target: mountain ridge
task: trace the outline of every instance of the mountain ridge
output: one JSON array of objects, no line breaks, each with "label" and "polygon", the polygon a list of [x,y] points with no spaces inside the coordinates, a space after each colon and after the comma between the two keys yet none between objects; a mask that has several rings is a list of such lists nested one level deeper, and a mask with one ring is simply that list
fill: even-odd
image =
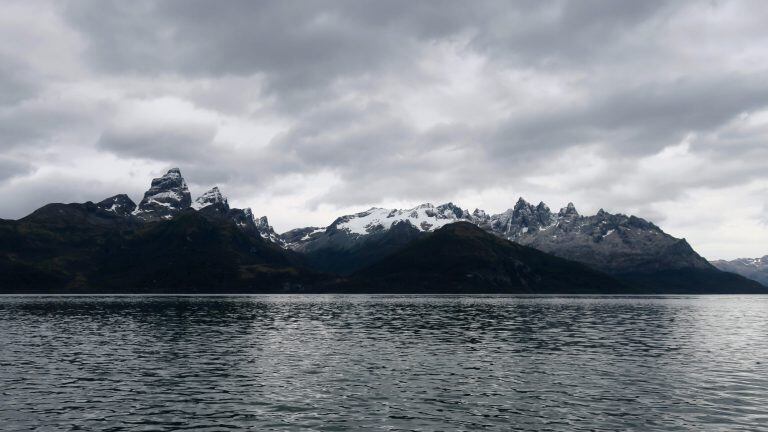
[{"label": "mountain ridge", "polygon": [[[360,281],[360,272],[414,247],[440,231],[455,233],[453,241],[493,250],[492,241],[470,242],[459,232],[482,232],[504,243],[506,250],[522,247],[590,268],[606,277],[653,292],[664,292],[665,286],[675,292],[757,292],[766,287],[736,275],[721,272],[697,254],[684,239],[676,239],[645,219],[601,211],[591,216],[581,216],[571,202],[554,214],[544,202],[534,205],[521,198],[508,211],[491,215],[478,208],[471,212],[449,202],[438,206],[427,203],[405,210],[376,208],[336,218],[328,227],[297,228],[278,235],[265,216],[256,217],[250,208],[233,208],[217,185],[193,200],[179,168],[171,168],[165,175],[153,179],[138,206],[125,194],[114,195],[97,203],[49,204],[16,221],[0,220],[0,270],[4,270],[7,284],[64,286],[68,289],[90,289],[97,281],[102,287],[110,286],[110,280],[141,286],[148,290],[182,289],[184,283],[192,289],[201,289],[200,280],[213,286],[279,292],[287,290],[341,290],[344,278]],[[155,257],[135,270],[135,274],[121,272],[121,260],[128,261]],[[152,270],[161,262],[178,263],[184,272],[169,264],[168,280],[162,270]],[[498,263],[491,267],[496,268],[509,289],[515,285]],[[171,249],[152,236],[163,237],[175,232]],[[143,271],[157,275],[149,279],[139,277]],[[248,283],[259,281],[269,285],[259,287]],[[103,261],[109,257],[123,257],[114,261]],[[133,255],[120,254],[133,249]],[[568,267],[557,260],[557,267]],[[525,253],[532,260],[536,254]],[[210,250],[198,246],[206,243]],[[476,260],[478,266],[489,265]]]}]

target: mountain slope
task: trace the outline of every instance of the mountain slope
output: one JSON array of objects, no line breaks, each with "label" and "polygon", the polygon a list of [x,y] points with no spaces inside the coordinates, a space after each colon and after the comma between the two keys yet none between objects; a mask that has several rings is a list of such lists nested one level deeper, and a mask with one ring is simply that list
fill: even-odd
[{"label": "mountain slope", "polygon": [[113,236],[134,228],[134,220],[122,217],[100,208],[95,204],[89,202],[84,204],[48,204],[29,215],[17,221],[0,221],[0,289],[4,292],[56,292],[62,290],[76,289],[93,268],[94,261],[104,244]]},{"label": "mountain slope", "polygon": [[324,278],[304,269],[296,255],[241,229],[232,221],[189,209],[168,220],[143,223],[135,219],[119,217],[89,202],[84,204],[54,204],[46,206],[19,221],[0,221],[0,292],[42,292],[71,293],[204,292],[208,293],[300,291]]},{"label": "mountain slope", "polygon": [[211,217],[189,210],[168,221],[147,225],[106,245],[99,259],[99,268],[93,278],[96,285],[105,287],[110,290],[119,290],[123,287],[133,287],[142,291],[183,292],[271,292],[289,289],[301,290],[303,284],[314,281],[315,275],[301,269],[298,260],[288,252],[256,235],[249,235],[230,221]]},{"label": "mountain slope", "polygon": [[372,264],[397,251],[425,234],[407,222],[397,222],[391,226],[391,229],[379,231],[368,235],[351,238],[343,231],[331,229],[324,234],[321,241],[313,242],[310,247],[302,251],[308,265],[318,271],[347,275]]},{"label": "mountain slope", "polygon": [[470,223],[458,222],[443,227],[414,241],[406,247],[375,264],[356,273],[352,278],[354,286],[371,286],[382,292],[494,293],[629,293],[634,291],[631,287],[608,276],[578,263],[555,257],[528,247],[513,243],[490,234]]}]

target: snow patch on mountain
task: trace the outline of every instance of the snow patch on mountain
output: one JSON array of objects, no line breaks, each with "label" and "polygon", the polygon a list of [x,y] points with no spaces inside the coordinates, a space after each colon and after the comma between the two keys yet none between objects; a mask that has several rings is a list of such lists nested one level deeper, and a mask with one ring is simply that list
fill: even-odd
[{"label": "snow patch on mountain", "polygon": [[351,234],[364,235],[381,230],[388,230],[396,223],[408,223],[422,232],[432,231],[450,223],[468,219],[468,213],[449,203],[436,207],[428,203],[412,208],[400,210],[396,209],[372,208],[364,212],[341,217],[334,224],[337,230],[344,230]]},{"label": "snow patch on mountain", "polygon": [[267,216],[262,216],[258,218],[254,218],[254,222],[259,233],[262,238],[282,246],[284,245],[284,242],[269,223]]},{"label": "snow patch on mountain", "polygon": [[127,216],[133,213],[137,206],[126,194],[120,194],[108,198],[96,204],[101,209],[119,216]]}]

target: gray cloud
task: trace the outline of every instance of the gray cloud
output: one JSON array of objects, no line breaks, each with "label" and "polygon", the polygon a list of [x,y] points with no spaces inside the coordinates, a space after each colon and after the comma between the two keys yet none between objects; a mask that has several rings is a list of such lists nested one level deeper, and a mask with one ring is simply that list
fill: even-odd
[{"label": "gray cloud", "polygon": [[8,157],[0,156],[0,182],[4,181],[11,178],[30,173],[33,171],[31,164],[26,161],[13,159]]},{"label": "gray cloud", "polygon": [[133,128],[114,128],[106,130],[100,137],[97,143],[98,148],[110,151],[123,156],[152,159],[174,163],[205,160],[205,155],[209,153],[210,147],[217,130],[212,125],[198,124],[189,124],[172,127],[161,126],[147,129]]}]

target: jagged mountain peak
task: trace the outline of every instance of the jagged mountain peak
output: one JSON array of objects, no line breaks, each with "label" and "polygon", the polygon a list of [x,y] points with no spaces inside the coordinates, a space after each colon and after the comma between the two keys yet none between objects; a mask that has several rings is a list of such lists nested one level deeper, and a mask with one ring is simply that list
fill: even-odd
[{"label": "jagged mountain peak", "polygon": [[261,237],[284,247],[285,243],[281,237],[276,233],[274,229],[269,223],[267,216],[262,216],[257,218],[255,216],[253,219],[256,227]]},{"label": "jagged mountain peak", "polygon": [[483,210],[476,208],[472,213],[472,217],[479,222],[481,222],[485,221],[489,219],[489,215]]},{"label": "jagged mountain peak", "polygon": [[198,197],[192,205],[195,210],[199,210],[206,207],[219,204],[228,207],[228,202],[227,198],[223,196],[220,190],[217,186],[215,186]]},{"label": "jagged mountain peak", "polygon": [[528,208],[532,206],[522,197],[519,197],[513,208],[513,210],[518,211]]},{"label": "jagged mountain peak", "polygon": [[267,216],[262,216],[258,218],[254,218],[255,222],[256,222],[257,228],[261,229],[264,228],[270,228],[269,223]]},{"label": "jagged mountain peak", "polygon": [[566,217],[579,216],[579,214],[577,210],[572,202],[569,202],[566,207],[561,208],[559,211],[558,216],[561,217]]},{"label": "jagged mountain peak", "polygon": [[152,180],[150,188],[145,194],[134,214],[139,218],[145,220],[169,219],[181,211],[191,206],[191,196],[187,185],[178,168],[172,168],[164,175]]}]

